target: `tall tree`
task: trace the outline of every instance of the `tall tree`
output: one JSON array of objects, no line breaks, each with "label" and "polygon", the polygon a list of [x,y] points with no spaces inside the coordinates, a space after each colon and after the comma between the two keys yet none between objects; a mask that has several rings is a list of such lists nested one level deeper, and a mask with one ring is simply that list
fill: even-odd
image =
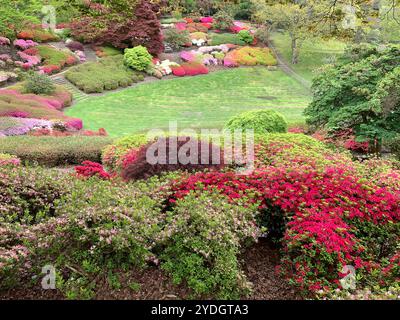
[{"label": "tall tree", "polygon": [[267,1],[259,0],[253,0],[254,12],[253,18],[259,23],[267,24],[272,28],[278,28],[286,30],[291,38],[292,56],[292,64],[297,64],[299,60],[299,48],[303,40],[310,36],[313,32],[311,27],[315,19],[315,11],[313,11],[306,4],[294,3],[281,3],[270,5]]}]

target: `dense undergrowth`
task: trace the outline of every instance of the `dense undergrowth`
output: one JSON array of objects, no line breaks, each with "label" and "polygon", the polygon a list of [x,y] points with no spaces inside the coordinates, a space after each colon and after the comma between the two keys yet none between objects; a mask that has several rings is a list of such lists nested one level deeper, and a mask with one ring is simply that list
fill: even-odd
[{"label": "dense undergrowth", "polygon": [[353,162],[349,153],[338,153],[322,143],[301,134],[270,134],[257,136],[255,171],[249,175],[241,175],[229,168],[217,171],[190,173],[180,171],[167,173],[144,180],[125,182],[119,176],[120,170],[139,159],[131,156],[148,142],[142,135],[124,138],[105,150],[103,157],[109,176],[85,177],[86,170],[77,171],[79,175],[35,167],[1,166],[0,170],[1,226],[0,276],[3,290],[12,287],[26,286],[25,280],[39,274],[45,264],[54,264],[57,271],[57,287],[69,298],[95,298],[100,275],[117,277],[124,270],[139,269],[158,264],[176,284],[185,284],[191,291],[192,297],[239,298],[251,293],[251,286],[246,280],[239,258],[241,252],[263,234],[274,240],[281,251],[281,265],[278,271],[308,296],[322,295],[327,297],[341,287],[344,266],[349,265],[356,269],[358,290],[370,289],[370,295],[389,297],[399,280],[400,192],[399,174],[395,162],[371,159],[363,163]]}]

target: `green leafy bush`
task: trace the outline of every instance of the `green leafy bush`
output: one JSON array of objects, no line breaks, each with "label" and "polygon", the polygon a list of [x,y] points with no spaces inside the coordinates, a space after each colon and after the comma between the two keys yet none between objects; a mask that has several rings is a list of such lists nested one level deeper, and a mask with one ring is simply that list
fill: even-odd
[{"label": "green leafy bush", "polygon": [[138,74],[126,66],[124,64],[122,55],[117,55],[104,58],[97,62],[89,62],[72,68],[65,74],[66,78],[81,90],[87,93],[100,93],[106,90],[113,90],[122,87],[126,87],[131,85],[136,82],[142,81],[144,79],[143,75]]},{"label": "green leafy bush", "polygon": [[175,28],[170,28],[165,32],[164,39],[166,43],[170,44],[172,48],[177,49],[187,44],[191,44],[191,40],[189,32],[186,30],[179,30]]},{"label": "green leafy bush", "polygon": [[72,178],[57,171],[47,171],[37,168],[26,168],[20,167],[13,170],[2,170],[0,167],[0,199],[2,204],[0,207],[0,223],[13,223],[17,222],[26,225],[33,225],[49,219],[55,215],[55,201],[71,190],[67,187],[70,187]]},{"label": "green leafy bush", "polygon": [[140,71],[144,71],[148,69],[152,62],[152,57],[151,55],[145,47],[141,46],[137,46],[131,49],[125,49],[124,57],[124,61],[127,66],[132,68],[135,70]]},{"label": "green leafy bush", "polygon": [[237,35],[239,39],[247,44],[252,44],[254,40],[254,38],[251,34],[250,31],[246,30],[241,30]]},{"label": "green leafy bush", "polygon": [[221,10],[216,14],[214,16],[214,21],[213,26],[215,29],[222,30],[227,30],[234,25],[234,20],[232,16],[232,15],[227,12]]},{"label": "green leafy bush", "polygon": [[270,38],[270,34],[269,29],[267,26],[263,26],[259,28],[258,28],[255,33],[255,36],[261,43],[266,44],[267,44]]},{"label": "green leafy bush", "polygon": [[284,117],[280,114],[275,111],[271,110],[256,110],[254,111],[249,111],[238,115],[229,120],[226,126],[227,129],[232,131],[238,129],[254,129],[254,132],[259,134],[268,133],[283,133],[287,132],[287,123]]},{"label": "green leafy bush", "polygon": [[161,256],[163,261],[162,268],[171,273],[174,281],[177,285],[184,282],[191,288],[196,296],[212,296],[221,299],[237,299],[250,291],[244,274],[241,270],[239,261],[237,257],[240,251],[241,245],[255,241],[258,234],[257,228],[252,228],[255,224],[255,207],[247,207],[229,204],[226,198],[217,193],[202,192],[188,194],[183,200],[179,200],[168,218],[169,226],[160,236],[165,239],[164,245],[165,249]]},{"label": "green leafy bush", "polygon": [[41,74],[34,72],[30,73],[29,73],[24,84],[24,89],[26,93],[41,94],[50,95],[54,93],[56,88],[51,79],[47,75]]},{"label": "green leafy bush", "polygon": [[92,137],[80,136],[58,137],[46,137],[24,136],[18,137],[9,137],[1,139],[0,149],[0,153],[7,153],[12,154],[18,157],[23,161],[34,162],[47,166],[55,166],[73,164],[79,164],[86,160],[97,162],[101,162],[101,152],[104,147],[111,143],[111,139],[106,137]]},{"label": "green leafy bush", "polygon": [[220,34],[216,33],[212,33],[210,43],[211,41],[211,45],[231,44],[239,45],[243,46],[247,43],[240,39],[239,38],[237,34],[227,33],[222,33]]}]

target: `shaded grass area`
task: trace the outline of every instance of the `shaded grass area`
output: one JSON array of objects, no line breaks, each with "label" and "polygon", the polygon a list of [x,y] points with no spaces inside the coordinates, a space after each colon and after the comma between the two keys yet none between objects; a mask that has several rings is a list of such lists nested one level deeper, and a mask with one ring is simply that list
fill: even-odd
[{"label": "shaded grass area", "polygon": [[84,119],[85,129],[92,129],[105,128],[111,136],[115,137],[134,133],[145,132],[151,129],[158,128],[163,129],[168,128],[169,121],[177,121],[180,129],[187,128],[222,128],[228,119],[240,112],[257,109],[273,109],[283,114],[287,119],[290,126],[304,123],[302,112],[310,101],[310,93],[294,80],[281,71],[269,71],[264,67],[252,67],[227,70],[212,73],[204,76],[177,78],[142,84],[122,91],[114,92],[101,96],[93,97],[66,110],[67,115]]},{"label": "shaded grass area", "polygon": [[316,69],[324,65],[333,61],[343,53],[345,48],[345,43],[335,39],[325,40],[321,40],[313,39],[304,41],[300,50],[300,59],[298,65],[292,65],[291,62],[292,53],[291,48],[291,41],[289,35],[281,33],[273,33],[271,37],[277,50],[283,57],[291,68],[307,80],[311,81],[315,74]]}]

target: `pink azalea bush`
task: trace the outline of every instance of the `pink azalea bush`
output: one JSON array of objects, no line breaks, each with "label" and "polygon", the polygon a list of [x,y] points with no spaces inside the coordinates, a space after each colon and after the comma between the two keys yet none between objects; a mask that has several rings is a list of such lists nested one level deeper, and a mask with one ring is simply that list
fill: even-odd
[{"label": "pink azalea bush", "polygon": [[3,46],[7,45],[7,46],[11,44],[10,40],[8,38],[0,36],[0,45]]},{"label": "pink azalea bush", "polygon": [[13,41],[13,44],[14,46],[19,48],[23,50],[25,50],[38,45],[39,44],[31,40],[17,39]]}]

